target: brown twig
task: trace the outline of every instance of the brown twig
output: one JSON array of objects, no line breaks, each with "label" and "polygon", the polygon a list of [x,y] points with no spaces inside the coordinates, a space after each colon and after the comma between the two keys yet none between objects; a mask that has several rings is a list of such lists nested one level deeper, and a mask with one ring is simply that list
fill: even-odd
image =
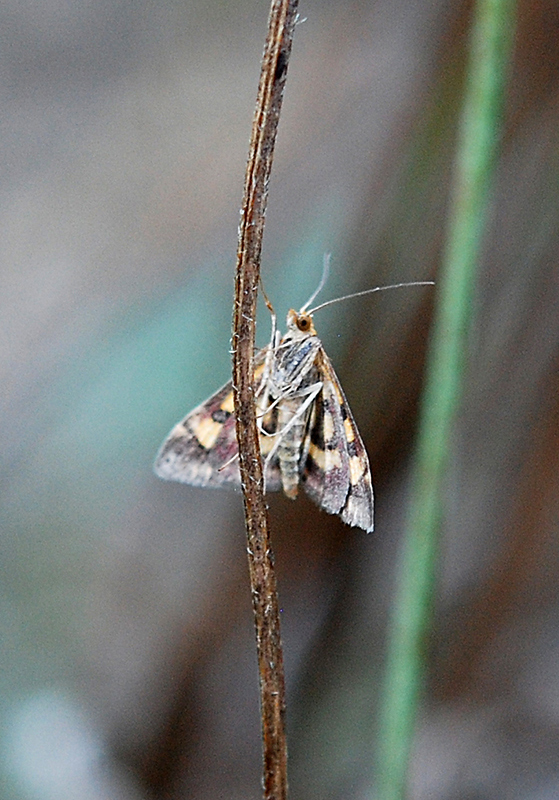
[{"label": "brown twig", "polygon": [[233,379],[241,480],[243,490],[248,547],[248,556],[256,634],[260,687],[263,745],[263,784],[265,800],[284,800],[287,796],[287,753],[284,722],[285,702],[283,659],[280,634],[279,607],[263,485],[263,475],[255,413],[253,377],[256,305],[265,214],[273,154],[297,11],[298,0],[272,0],[248,158],[238,244],[233,327]]}]

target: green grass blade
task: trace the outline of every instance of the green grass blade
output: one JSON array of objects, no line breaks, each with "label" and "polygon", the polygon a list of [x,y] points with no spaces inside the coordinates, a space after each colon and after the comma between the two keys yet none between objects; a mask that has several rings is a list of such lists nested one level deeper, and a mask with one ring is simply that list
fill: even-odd
[{"label": "green grass blade", "polygon": [[437,288],[438,300],[428,360],[412,486],[412,495],[388,647],[386,678],[381,699],[378,740],[377,783],[377,800],[400,800],[405,796],[407,769],[422,678],[422,647],[430,618],[430,603],[434,578],[441,513],[441,488],[448,457],[453,420],[460,394],[472,295],[487,205],[487,200],[499,139],[504,90],[514,28],[515,0],[478,0],[476,5],[454,180],[447,244]]}]

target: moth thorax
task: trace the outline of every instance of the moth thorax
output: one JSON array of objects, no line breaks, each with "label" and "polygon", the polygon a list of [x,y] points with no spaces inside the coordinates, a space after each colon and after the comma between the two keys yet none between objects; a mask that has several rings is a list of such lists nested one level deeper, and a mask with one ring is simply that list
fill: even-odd
[{"label": "moth thorax", "polygon": [[314,327],[312,315],[305,312],[298,312],[293,309],[290,309],[287,316],[287,325],[289,329],[296,330],[309,335],[316,336],[316,331]]}]

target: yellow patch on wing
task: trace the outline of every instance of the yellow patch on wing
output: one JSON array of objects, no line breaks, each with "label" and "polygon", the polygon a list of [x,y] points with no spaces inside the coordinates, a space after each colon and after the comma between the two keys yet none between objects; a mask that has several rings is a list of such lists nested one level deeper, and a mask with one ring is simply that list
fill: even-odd
[{"label": "yellow patch on wing", "polygon": [[333,468],[342,468],[342,459],[339,451],[335,450],[326,452],[315,444],[311,443],[309,447],[309,454],[319,469],[325,472]]},{"label": "yellow patch on wing", "polygon": [[357,485],[362,478],[364,474],[366,469],[366,465],[364,459],[358,456],[352,456],[349,461],[350,479],[351,485]]},{"label": "yellow patch on wing", "polygon": [[313,460],[316,465],[323,471],[325,467],[325,451],[315,445],[316,444],[311,443],[309,447],[309,455]]},{"label": "yellow patch on wing", "polygon": [[206,450],[210,450],[214,445],[223,427],[223,424],[215,421],[209,416],[200,418],[196,421],[192,420],[191,423],[192,430],[198,441]]},{"label": "yellow patch on wing", "polygon": [[335,429],[332,415],[329,411],[325,410],[323,421],[323,434],[324,442],[330,442],[334,437]]},{"label": "yellow patch on wing", "polygon": [[233,413],[234,409],[234,403],[233,392],[230,392],[224,399],[220,406],[222,410],[228,413]]},{"label": "yellow patch on wing", "polygon": [[331,372],[333,375],[331,374],[330,377],[336,393],[339,405],[342,406],[345,404],[345,399],[341,390],[337,377],[331,368]]},{"label": "yellow patch on wing", "polygon": [[355,438],[353,425],[347,417],[344,421],[344,429],[347,442],[352,442]]}]

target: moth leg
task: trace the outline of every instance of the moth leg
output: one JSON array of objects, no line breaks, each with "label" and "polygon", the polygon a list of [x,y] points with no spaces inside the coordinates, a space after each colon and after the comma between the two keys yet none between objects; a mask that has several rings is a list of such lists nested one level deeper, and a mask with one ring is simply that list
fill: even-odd
[{"label": "moth leg", "polygon": [[220,472],[223,470],[237,459],[238,459],[239,455],[237,451],[234,455],[218,468],[217,471]]},{"label": "moth leg", "polygon": [[272,332],[272,337],[270,345],[266,354],[266,358],[264,364],[264,368],[260,380],[259,385],[255,393],[255,399],[259,398],[262,392],[269,384],[273,359],[278,346],[279,345],[280,335],[279,331]]},{"label": "moth leg", "polygon": [[259,408],[257,414],[257,422],[260,433],[266,436],[276,436],[278,433],[278,431],[270,432],[265,430],[261,422],[267,414],[275,408],[282,401],[288,396],[287,392],[285,395],[281,395],[275,400],[270,404],[265,407]]}]

